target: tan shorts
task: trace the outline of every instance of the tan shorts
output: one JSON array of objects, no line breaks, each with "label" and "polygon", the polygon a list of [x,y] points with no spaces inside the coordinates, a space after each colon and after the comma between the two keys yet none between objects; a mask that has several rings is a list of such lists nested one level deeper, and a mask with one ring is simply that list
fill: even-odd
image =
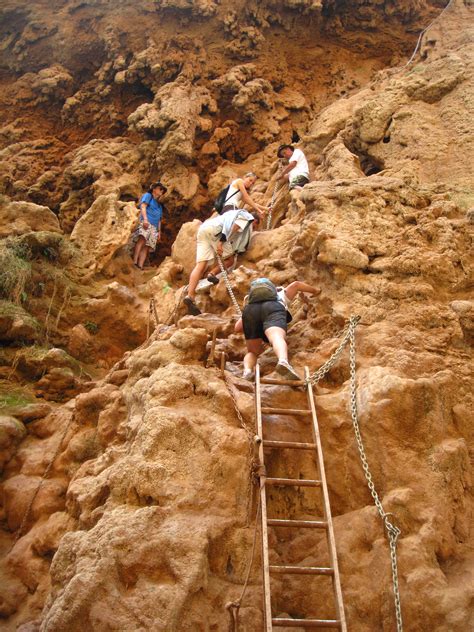
[{"label": "tan shorts", "polygon": [[[197,247],[196,262],[211,261],[216,257],[216,249],[220,239],[216,236],[217,230],[215,226],[211,226],[207,227],[202,224],[197,233]],[[223,242],[223,254],[222,258],[227,258],[233,254],[233,250],[232,245],[228,242]]]}]

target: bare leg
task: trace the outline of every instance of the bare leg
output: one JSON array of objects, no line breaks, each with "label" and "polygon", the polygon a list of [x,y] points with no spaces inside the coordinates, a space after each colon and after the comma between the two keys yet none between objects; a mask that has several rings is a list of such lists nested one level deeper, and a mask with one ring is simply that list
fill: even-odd
[{"label": "bare leg", "polygon": [[272,345],[274,351],[278,358],[278,362],[276,368],[276,372],[286,379],[291,380],[297,380],[301,379],[297,373],[288,362],[288,353],[285,330],[279,327],[270,327],[264,331]]},{"label": "bare leg", "polygon": [[188,295],[194,300],[196,295],[195,292],[196,288],[206,269],[208,263],[206,260],[201,262],[197,262],[195,266],[190,275],[188,289]]},{"label": "bare leg", "polygon": [[285,330],[279,327],[274,326],[269,328],[265,330],[265,334],[268,338],[279,361],[282,360],[288,361],[288,352],[286,338],[286,334]]},{"label": "bare leg", "polygon": [[142,236],[140,236],[137,241],[135,245],[133,257],[133,260],[134,264],[139,265],[138,261],[142,250],[145,245],[145,238]]},{"label": "bare leg", "polygon": [[[226,270],[232,267],[234,261],[234,257],[233,255],[222,261]],[[209,274],[215,275],[219,273],[220,271],[220,267],[221,266],[217,265],[210,270]]]},{"label": "bare leg", "polygon": [[146,258],[151,249],[145,245],[141,248],[141,250],[138,257],[138,264],[140,268],[143,268]]},{"label": "bare leg", "polygon": [[257,361],[258,356],[260,355],[263,349],[263,339],[252,339],[246,341],[248,351],[244,358],[243,365],[244,363],[244,372],[253,372],[255,368]]}]

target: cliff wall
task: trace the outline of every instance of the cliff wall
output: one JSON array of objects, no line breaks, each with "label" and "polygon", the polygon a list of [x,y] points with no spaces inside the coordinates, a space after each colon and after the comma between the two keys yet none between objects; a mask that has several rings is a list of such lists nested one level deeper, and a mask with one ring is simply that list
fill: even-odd
[{"label": "cliff wall", "polygon": [[[234,311],[223,282],[198,296],[204,317],[188,317],[179,301],[193,260],[196,220],[209,216],[209,202],[230,177],[253,169],[259,176],[254,198],[267,203],[275,189],[277,146],[297,134],[311,167],[311,183],[297,192],[277,191],[273,230],[258,232],[230,279],[240,304],[253,277],[264,275],[283,285],[299,278],[322,288],[319,298],[296,301],[288,340],[293,365],[316,370],[336,348],[338,332],[352,313],[362,315],[357,331],[358,404],[362,435],[376,488],[401,531],[398,550],[401,599],[406,631],[463,632],[473,626],[472,368],[473,64],[472,2],[454,0],[436,21],[448,2],[409,0],[399,2],[316,0],[249,2],[181,1],[19,3],[7,0],[0,10],[2,52],[0,105],[4,119],[0,133],[0,262],[1,403],[0,432],[2,502],[0,615],[5,630],[63,632],[94,630],[227,631],[227,603],[239,597],[248,567],[256,508],[252,479],[254,419],[252,386],[240,378],[244,343],[232,330]],[[395,627],[388,544],[360,464],[350,418],[347,352],[315,390],[325,456],[349,631],[392,631]],[[144,274],[132,269],[126,247],[136,218],[135,199],[157,176],[168,185],[165,238],[154,264]],[[275,615],[332,617],[332,600],[327,577],[303,581],[297,576],[274,583],[273,604]],[[284,529],[271,534],[271,559],[276,563],[318,565],[326,552],[321,538]],[[313,518],[322,514],[314,492],[290,490],[270,494],[271,515]],[[262,630],[260,558],[258,554],[240,613],[241,630]],[[275,475],[306,478],[310,459],[273,454],[268,464]],[[307,431],[297,419],[270,418],[268,436],[287,441]],[[242,428],[220,370],[207,361],[213,329],[218,329],[215,353],[227,353],[226,377],[247,429]],[[304,394],[284,388],[269,388],[271,402],[301,409]],[[413,62],[405,68],[420,30],[434,19]],[[264,374],[273,371],[275,357],[267,350],[260,361]]]}]

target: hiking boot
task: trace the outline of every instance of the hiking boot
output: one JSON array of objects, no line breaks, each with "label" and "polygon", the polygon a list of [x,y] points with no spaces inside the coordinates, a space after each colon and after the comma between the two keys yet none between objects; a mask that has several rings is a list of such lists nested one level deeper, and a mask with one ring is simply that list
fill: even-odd
[{"label": "hiking boot", "polygon": [[219,282],[219,281],[218,277],[212,274],[209,274],[207,277],[207,281],[208,281],[214,285],[218,284]]},{"label": "hiking boot", "polygon": [[187,306],[188,312],[191,315],[196,316],[201,314],[201,312],[193,300],[190,296],[186,296],[183,301],[186,306]]},{"label": "hiking boot", "polygon": [[283,377],[289,380],[300,380],[301,378],[291,366],[288,361],[284,360],[279,360],[276,368],[276,372]]},{"label": "hiking boot", "polygon": [[242,376],[242,378],[249,381],[253,381],[255,376],[254,371],[250,369],[244,369]]}]

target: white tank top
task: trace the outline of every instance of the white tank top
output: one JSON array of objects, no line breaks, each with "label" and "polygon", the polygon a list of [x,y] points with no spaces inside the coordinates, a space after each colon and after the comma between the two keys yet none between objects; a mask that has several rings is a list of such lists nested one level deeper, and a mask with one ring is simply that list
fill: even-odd
[{"label": "white tank top", "polygon": [[232,182],[229,187],[224,205],[225,206],[229,205],[235,208],[240,208],[242,199],[242,194],[236,184],[240,178],[233,181]]}]

